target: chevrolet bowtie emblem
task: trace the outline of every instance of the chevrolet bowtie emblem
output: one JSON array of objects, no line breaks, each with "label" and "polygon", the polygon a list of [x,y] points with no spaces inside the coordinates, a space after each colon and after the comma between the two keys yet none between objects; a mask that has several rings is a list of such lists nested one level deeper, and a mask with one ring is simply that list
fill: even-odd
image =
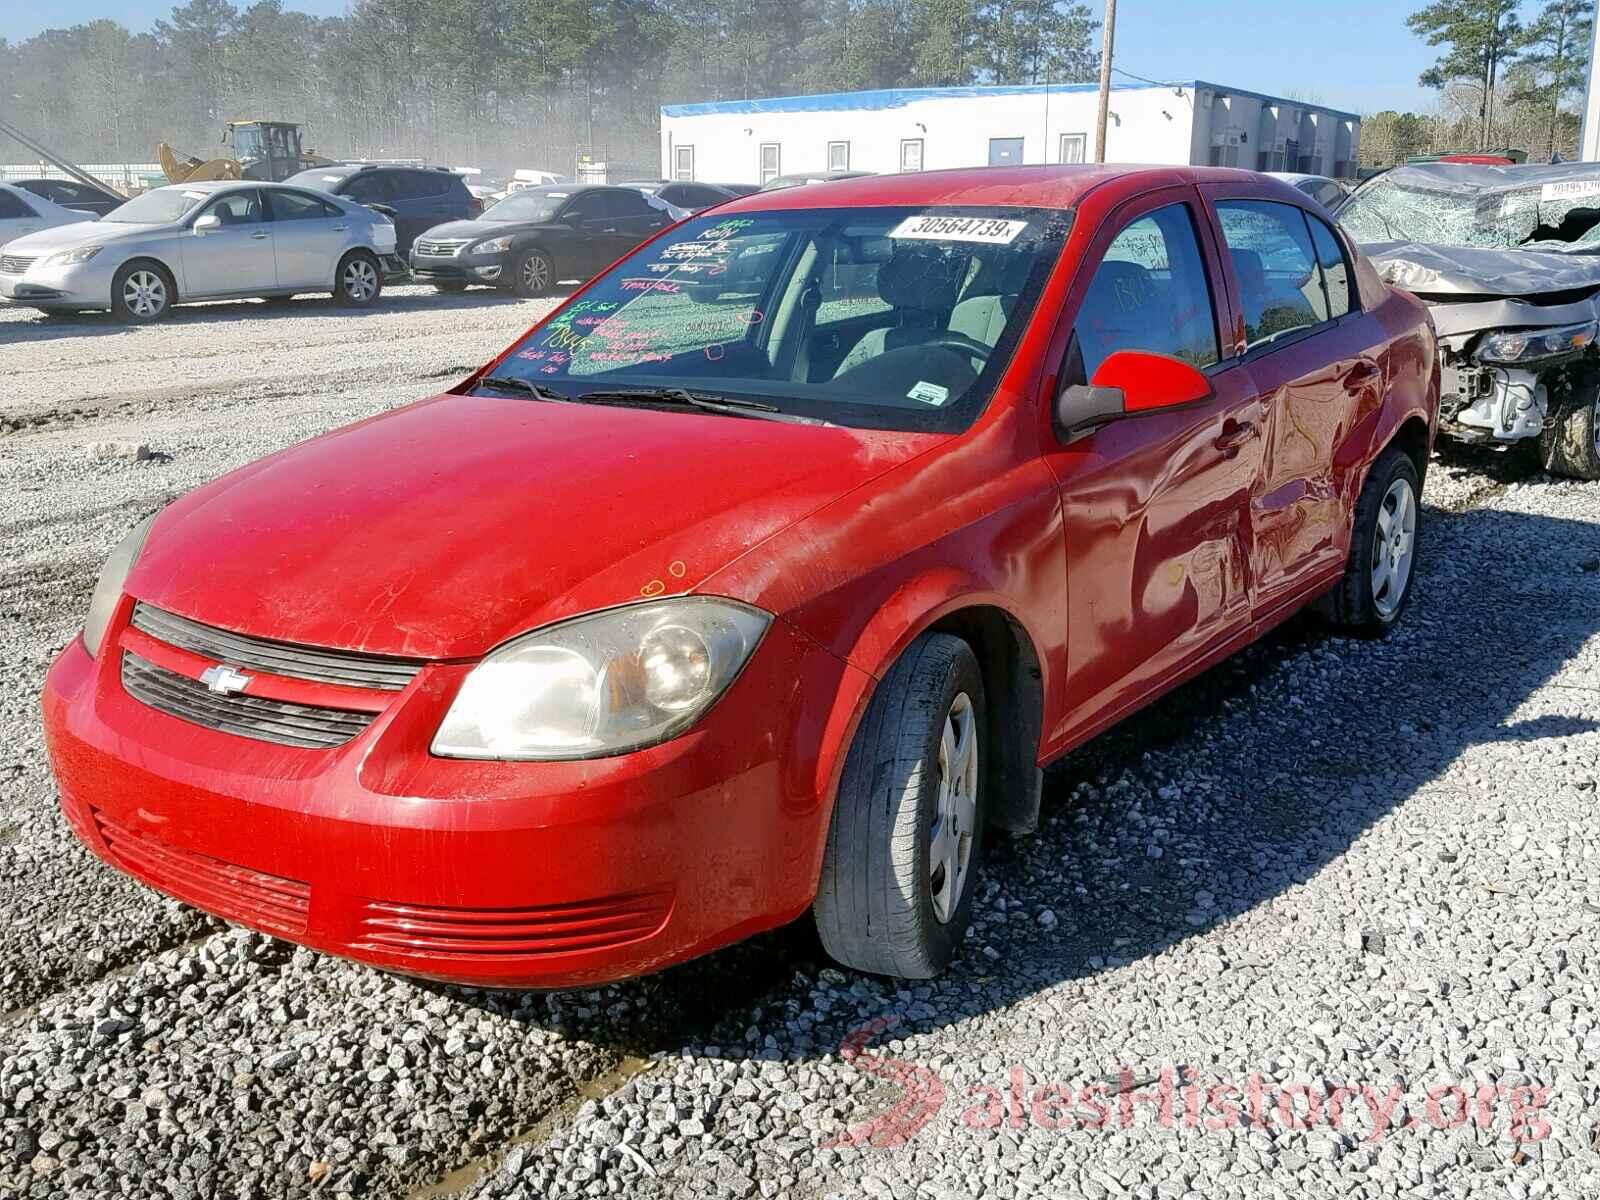
[{"label": "chevrolet bowtie emblem", "polygon": [[245,674],[226,664],[221,664],[205,669],[199,679],[211,692],[221,695],[227,695],[241,692],[251,681],[253,677]]}]

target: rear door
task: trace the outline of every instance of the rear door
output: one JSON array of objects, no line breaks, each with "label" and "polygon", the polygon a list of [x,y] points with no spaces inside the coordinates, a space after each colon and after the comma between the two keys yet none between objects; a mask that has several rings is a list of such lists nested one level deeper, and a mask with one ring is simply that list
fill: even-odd
[{"label": "rear door", "polygon": [[428,173],[410,170],[385,170],[384,174],[392,197],[387,203],[394,209],[397,238],[397,252],[403,257],[407,256],[416,237],[446,219],[439,215],[443,208],[441,193],[435,190],[434,181],[428,178]]},{"label": "rear door", "polygon": [[[200,208],[180,235],[183,280],[181,294],[189,298],[212,295],[245,294],[273,290],[278,286],[272,228],[266,217],[259,188],[241,188],[224,193]],[[217,215],[223,224],[217,229],[201,232],[194,230],[194,221],[205,215]]]},{"label": "rear door", "polygon": [[278,283],[280,287],[325,287],[330,284],[339,257],[347,242],[350,225],[348,216],[333,203],[305,192],[265,188],[265,196],[272,225]]},{"label": "rear door", "polygon": [[1354,484],[1351,474],[1340,471],[1341,448],[1360,423],[1377,413],[1385,389],[1381,361],[1387,335],[1375,318],[1361,311],[1348,252],[1329,224],[1315,212],[1297,205],[1251,196],[1246,185],[1205,185],[1214,200],[1216,229],[1242,324],[1242,354],[1264,397],[1262,478],[1253,518],[1257,614],[1266,617],[1342,567],[1348,550],[1347,489]]},{"label": "rear door", "polygon": [[1088,382],[1104,359],[1118,350],[1142,350],[1180,358],[1206,373],[1216,394],[1202,405],[1116,421],[1070,439],[1057,430],[1045,456],[1061,486],[1068,570],[1065,622],[1068,633],[1067,716],[1058,734],[1103,723],[1246,631],[1251,618],[1251,501],[1260,467],[1262,406],[1249,372],[1221,334],[1228,312],[1217,251],[1197,192],[1182,185],[1149,192],[1121,205],[1105,220],[1088,250],[1052,349],[1060,386]]}]

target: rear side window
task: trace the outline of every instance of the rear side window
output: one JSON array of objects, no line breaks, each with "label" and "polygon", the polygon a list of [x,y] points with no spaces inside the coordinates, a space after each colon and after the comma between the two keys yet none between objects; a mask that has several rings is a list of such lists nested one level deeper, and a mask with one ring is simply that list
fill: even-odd
[{"label": "rear side window", "polygon": [[1181,202],[1136,218],[1118,233],[1093,276],[1074,327],[1073,351],[1082,362],[1069,364],[1068,376],[1087,383],[1107,356],[1119,350],[1135,350],[1169,355],[1201,368],[1217,363],[1219,356],[1213,301],[1190,208]]},{"label": "rear side window", "polygon": [[1329,320],[1328,303],[1306,219],[1299,207],[1271,202],[1226,201],[1216,204],[1218,218],[1238,283],[1246,328],[1247,351]]},{"label": "rear side window", "polygon": [[1337,319],[1356,307],[1352,295],[1353,274],[1343,248],[1337,237],[1324,221],[1308,214],[1307,219],[1321,270],[1331,318]]},{"label": "rear side window", "polygon": [[305,193],[273,190],[266,193],[273,220],[281,221],[316,219],[341,216],[340,210],[330,203]]},{"label": "rear side window", "polygon": [[395,184],[405,198],[443,196],[450,192],[456,177],[444,172],[405,171],[397,173]]},{"label": "rear side window", "polygon": [[0,190],[0,219],[6,219],[31,218],[37,215],[31,207],[10,191]]},{"label": "rear side window", "polygon": [[365,173],[352,176],[341,193],[356,203],[365,204],[385,202],[393,198],[387,183],[383,176],[377,173]]}]

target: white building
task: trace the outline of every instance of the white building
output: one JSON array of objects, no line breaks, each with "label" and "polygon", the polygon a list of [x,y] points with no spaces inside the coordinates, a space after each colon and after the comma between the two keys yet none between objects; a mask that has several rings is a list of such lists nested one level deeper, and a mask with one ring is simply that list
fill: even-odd
[{"label": "white building", "polygon": [[[1094,84],[897,89],[662,106],[660,143],[665,178],[758,184],[777,175],[845,169],[883,173],[966,166],[1082,162],[1093,158],[1097,89]],[[1233,166],[1328,175],[1352,175],[1358,155],[1359,115],[1198,80],[1161,84],[1119,83],[1112,86],[1106,161]]]}]

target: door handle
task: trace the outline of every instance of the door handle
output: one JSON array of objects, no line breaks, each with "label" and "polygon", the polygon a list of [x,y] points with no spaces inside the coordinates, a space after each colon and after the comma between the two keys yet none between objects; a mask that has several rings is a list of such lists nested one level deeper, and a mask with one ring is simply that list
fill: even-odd
[{"label": "door handle", "polygon": [[344,232],[348,230],[348,224],[337,224],[332,227],[333,231]]},{"label": "door handle", "polygon": [[1224,425],[1223,431],[1213,442],[1213,446],[1229,458],[1235,457],[1242,446],[1257,435],[1256,426],[1250,422],[1229,422]]},{"label": "door handle", "polygon": [[602,232],[609,233],[615,233],[619,230],[615,227],[606,227]]},{"label": "door handle", "polygon": [[1345,375],[1343,381],[1346,387],[1360,387],[1380,380],[1382,373],[1377,363],[1367,359],[1357,361]]},{"label": "door handle", "polygon": [[258,231],[251,235],[254,240],[266,240],[270,235],[265,231]]}]

